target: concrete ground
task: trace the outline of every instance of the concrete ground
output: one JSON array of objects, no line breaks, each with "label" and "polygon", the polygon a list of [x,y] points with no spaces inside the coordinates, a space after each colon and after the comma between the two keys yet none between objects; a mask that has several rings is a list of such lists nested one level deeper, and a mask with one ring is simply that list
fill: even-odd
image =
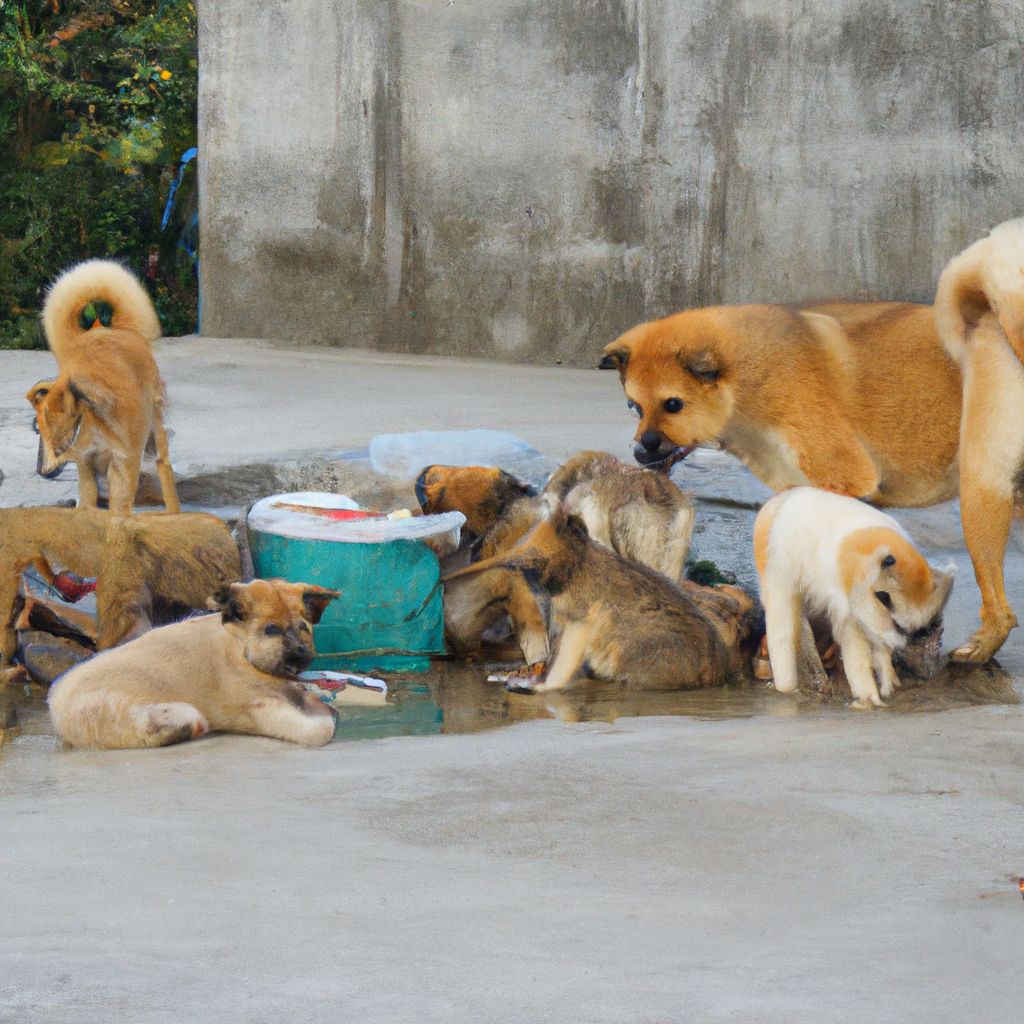
[{"label": "concrete ground", "polygon": [[[717,720],[696,717],[620,718],[612,723],[532,721],[484,733],[341,741],[315,752],[256,738],[216,737],[163,751],[92,753],[60,751],[39,715],[0,752],[0,1022],[427,1022],[855,1022],[1018,1021],[1024,1000],[1024,906],[1016,886],[1024,870],[1024,710],[1017,704],[1024,643],[1017,631],[1001,658],[1009,680],[1001,704],[925,713],[820,711],[777,695],[776,714]],[[488,426],[513,432],[556,459],[586,445],[627,455],[630,425],[615,375],[189,339],[163,343],[159,356],[171,395],[175,465],[186,480],[229,466],[361,447],[380,431]],[[73,478],[48,483],[32,477],[35,442],[22,392],[52,366],[46,353],[0,353],[0,504],[53,501],[74,493]],[[907,517],[924,544],[962,566],[946,630],[951,644],[972,628],[978,598],[957,538],[955,505]],[[682,468],[683,486],[756,496],[758,487],[724,459]],[[744,559],[748,523],[702,502],[703,546],[725,530],[735,558]],[[1009,560],[1012,595],[1022,609],[1023,557],[1015,548]]]}]

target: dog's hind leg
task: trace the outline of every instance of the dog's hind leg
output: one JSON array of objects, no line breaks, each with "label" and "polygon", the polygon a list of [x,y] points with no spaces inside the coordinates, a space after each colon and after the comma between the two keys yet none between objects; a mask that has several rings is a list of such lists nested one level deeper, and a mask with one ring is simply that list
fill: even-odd
[{"label": "dog's hind leg", "polygon": [[130,713],[138,732],[140,740],[139,746],[148,747],[166,746],[200,737],[209,732],[209,725],[205,717],[192,705],[186,702],[166,702],[135,706]]},{"label": "dog's hind leg", "polygon": [[180,503],[177,493],[173,470],[170,460],[167,436],[162,417],[162,405],[157,410],[153,430],[157,453],[156,464],[161,487],[161,491],[165,507],[168,512],[175,513],[180,512]]},{"label": "dog's hind leg", "polygon": [[965,539],[982,597],[981,626],[969,641],[952,653],[953,661],[979,663],[989,660],[1002,645],[1017,620],[1007,600],[1004,587],[1003,562],[1013,513],[1014,487],[1024,466],[1024,372],[1000,329],[986,319],[973,333],[964,364],[964,401],[961,428],[960,465],[961,516]]},{"label": "dog's hind leg", "polygon": [[764,605],[768,652],[776,691],[787,693],[795,692],[799,685],[798,657],[802,646],[803,612],[801,598],[798,594],[762,575],[762,601]]}]

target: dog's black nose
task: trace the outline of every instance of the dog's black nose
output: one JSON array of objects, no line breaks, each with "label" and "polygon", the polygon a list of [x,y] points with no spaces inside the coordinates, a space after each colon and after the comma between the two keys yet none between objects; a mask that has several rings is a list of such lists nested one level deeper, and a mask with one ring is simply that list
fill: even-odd
[{"label": "dog's black nose", "polygon": [[641,436],[639,440],[644,449],[652,453],[658,450],[661,446],[663,442],[662,435],[655,431],[646,431]]}]

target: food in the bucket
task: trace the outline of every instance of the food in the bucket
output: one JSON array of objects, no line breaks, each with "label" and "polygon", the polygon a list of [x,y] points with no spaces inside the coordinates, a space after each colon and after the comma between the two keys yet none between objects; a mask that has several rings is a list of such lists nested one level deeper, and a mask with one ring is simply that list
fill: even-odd
[{"label": "food in the bucket", "polygon": [[809,487],[798,487],[773,497],[759,512],[754,529],[754,551],[766,616],[768,652],[776,689],[783,693],[798,690],[800,660],[817,652],[803,651],[807,613],[826,610],[832,635],[841,648],[844,670],[857,707],[881,706],[900,684],[893,665],[893,653],[913,638],[924,642],[936,629],[952,587],[953,575],[929,565],[896,520],[856,499]]}]

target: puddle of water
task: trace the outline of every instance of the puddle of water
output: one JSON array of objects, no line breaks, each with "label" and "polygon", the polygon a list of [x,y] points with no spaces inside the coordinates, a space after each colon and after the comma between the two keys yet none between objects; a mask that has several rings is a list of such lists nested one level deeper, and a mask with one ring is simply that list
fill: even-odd
[{"label": "puddle of water", "polygon": [[[638,716],[685,716],[711,720],[763,716],[850,716],[932,712],[986,705],[1014,705],[1022,701],[1013,677],[995,662],[975,669],[950,665],[929,682],[904,684],[884,710],[856,711],[849,708],[849,696],[828,698],[812,693],[781,695],[758,681],[692,691],[644,693],[616,684],[586,681],[555,694],[534,695],[509,693],[499,683],[487,682],[488,668],[481,663],[438,661],[427,674],[388,676],[390,693],[388,707],[340,707],[336,739],[347,741],[403,736],[475,733],[537,719],[553,719],[568,723],[603,722]],[[43,690],[36,686],[19,708],[20,726],[12,735],[52,735]],[[4,733],[0,729],[0,752],[4,746]]]},{"label": "puddle of water", "polygon": [[813,693],[782,695],[754,679],[737,685],[678,692],[641,692],[616,684],[587,681],[555,694],[532,695],[508,693],[501,684],[486,682],[487,668],[479,663],[435,662],[427,676],[390,677],[391,703],[387,708],[345,708],[335,736],[348,740],[385,736],[478,732],[536,719],[556,719],[565,722],[613,722],[620,718],[643,716],[685,716],[713,719],[762,716],[843,715],[931,712],[983,705],[1010,705],[1022,701],[1011,675],[996,664],[975,668],[949,666],[929,682],[904,684],[884,711],[851,711],[849,697],[827,699]]}]

